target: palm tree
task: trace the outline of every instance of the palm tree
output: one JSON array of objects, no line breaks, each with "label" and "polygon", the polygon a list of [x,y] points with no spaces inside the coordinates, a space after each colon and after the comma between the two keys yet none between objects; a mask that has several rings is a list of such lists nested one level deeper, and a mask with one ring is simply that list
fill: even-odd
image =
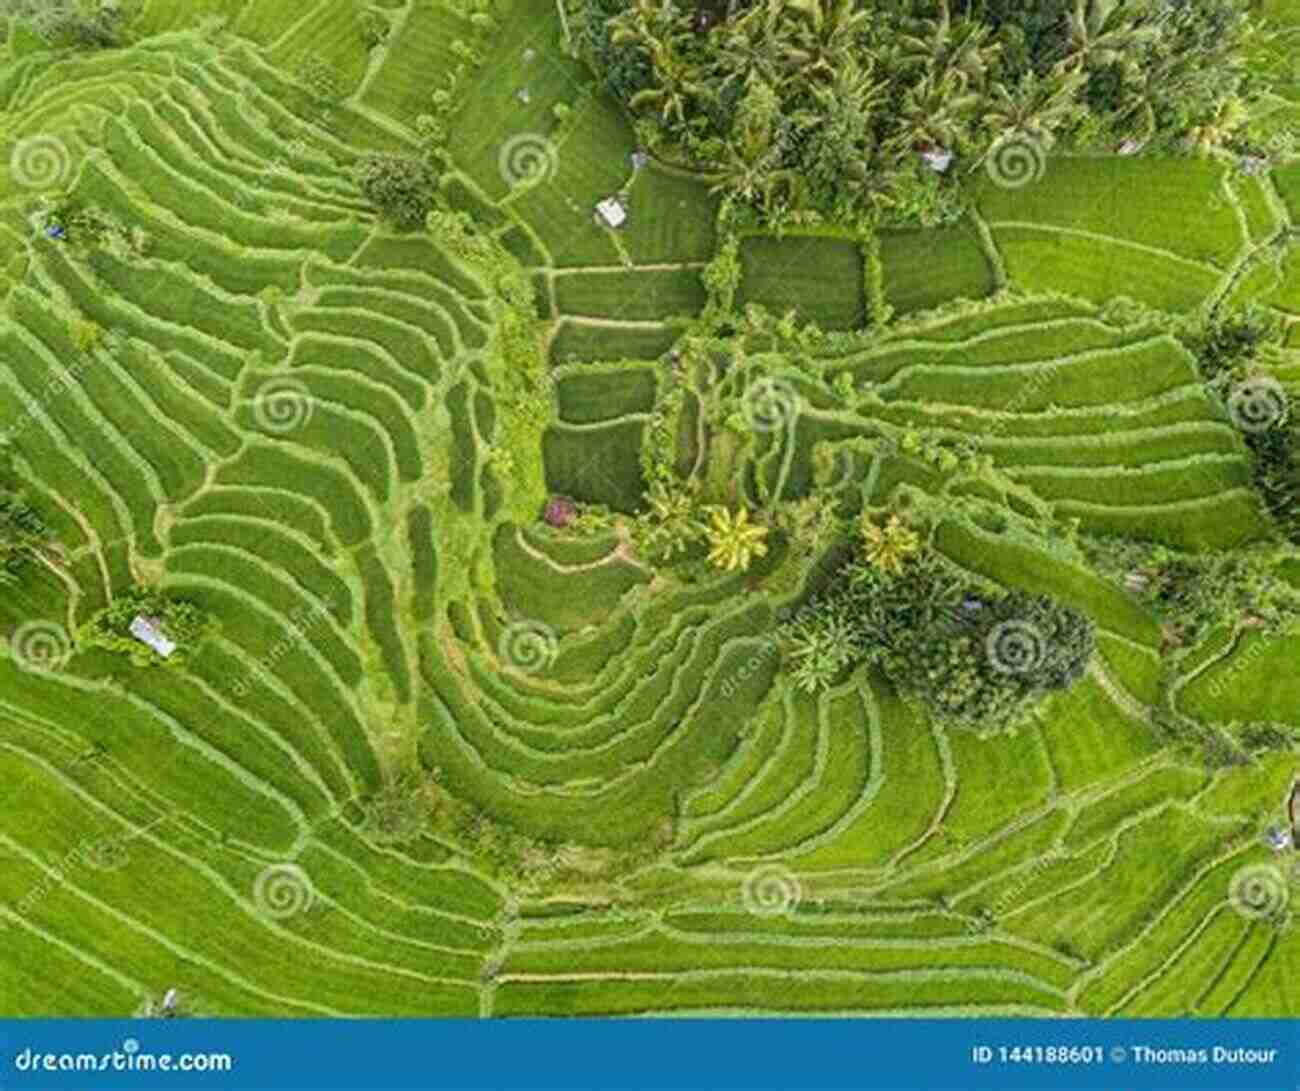
[{"label": "palm tree", "polygon": [[708,560],[717,567],[727,571],[746,571],[753,560],[766,555],[768,528],[761,524],[751,523],[748,509],[742,507],[734,514],[724,507],[716,506],[711,509],[711,520],[707,532],[710,548]]},{"label": "palm tree", "polygon": [[891,514],[883,526],[874,522],[869,512],[864,512],[859,523],[866,560],[881,572],[897,574],[902,571],[905,563],[920,551],[921,545],[920,535],[895,514]]},{"label": "palm tree", "polygon": [[919,82],[906,90],[896,114],[899,129],[888,143],[890,151],[899,156],[923,147],[953,148],[966,133],[969,119],[981,102],[979,94],[967,91],[950,77],[938,77],[933,73],[927,73]]},{"label": "palm tree", "polygon": [[752,78],[759,78],[774,88],[781,89],[799,72],[787,50],[788,37],[783,26],[787,20],[786,0],[762,0],[739,18],[729,21],[721,36],[721,43],[716,56],[715,69],[721,79],[716,91],[722,97],[733,83],[746,86]]},{"label": "palm tree", "polygon": [[657,480],[646,495],[649,504],[647,542],[653,551],[668,558],[684,551],[704,534],[704,529],[699,520],[695,490],[690,487],[671,487]]},{"label": "palm tree", "polygon": [[779,148],[775,146],[759,151],[733,140],[727,143],[725,158],[708,180],[712,182],[711,193],[725,192],[733,194],[754,205],[763,206],[769,203],[782,186],[793,199],[801,192],[801,179],[798,173],[782,164]]},{"label": "palm tree", "polygon": [[611,42],[617,45],[635,44],[648,55],[655,77],[655,85],[633,95],[628,104],[635,111],[649,106],[657,108],[661,121],[666,123],[671,117],[684,126],[690,98],[705,98],[710,92],[697,69],[688,59],[686,49],[688,42],[688,21],[671,0],[637,0],[636,4],[610,20]]},{"label": "palm tree", "polygon": [[1158,36],[1158,27],[1137,25],[1142,11],[1125,7],[1117,0],[1076,0],[1067,18],[1066,55],[1058,66],[1063,71],[1092,70],[1117,63],[1130,72],[1138,71],[1141,47]]},{"label": "palm tree", "polygon": [[1199,154],[1206,154],[1225,143],[1249,118],[1249,110],[1243,101],[1236,96],[1226,96],[1217,103],[1213,114],[1203,122],[1193,127],[1188,135],[1188,139]]},{"label": "palm tree", "polygon": [[809,78],[834,78],[848,63],[856,63],[856,44],[871,22],[867,9],[857,7],[854,0],[790,0],[791,5],[801,17],[793,30],[786,48],[786,59]]},{"label": "palm tree", "polygon": [[994,82],[983,108],[982,121],[998,138],[1020,136],[1031,138],[1045,148],[1054,143],[1054,131],[1067,122],[1078,110],[1078,94],[1088,78],[1081,72],[1056,72],[1043,77],[1027,71],[1018,82],[1009,87],[1001,82]]},{"label": "palm tree", "polygon": [[962,90],[983,85],[993,62],[1000,51],[1000,45],[991,42],[992,30],[987,24],[969,18],[952,19],[947,0],[941,0],[935,16],[916,21],[913,31],[901,33],[896,42],[900,62],[905,67],[920,70],[938,79],[952,79]]}]

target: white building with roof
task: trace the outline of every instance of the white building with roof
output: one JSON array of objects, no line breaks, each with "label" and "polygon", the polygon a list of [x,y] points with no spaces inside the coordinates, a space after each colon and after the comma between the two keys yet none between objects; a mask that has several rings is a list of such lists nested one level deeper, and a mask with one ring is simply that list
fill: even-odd
[{"label": "white building with roof", "polygon": [[595,209],[596,214],[600,221],[610,228],[618,228],[626,222],[627,216],[626,210],[620,201],[616,196],[611,196],[598,202]]},{"label": "white building with roof", "polygon": [[141,642],[148,646],[164,658],[169,658],[175,651],[178,646],[163,633],[160,619],[137,615],[132,621],[129,628],[131,635]]}]

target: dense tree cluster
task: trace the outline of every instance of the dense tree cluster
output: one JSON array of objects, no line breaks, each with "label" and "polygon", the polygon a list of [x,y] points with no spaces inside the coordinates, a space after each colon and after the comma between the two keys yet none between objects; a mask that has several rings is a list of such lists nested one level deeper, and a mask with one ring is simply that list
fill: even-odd
[{"label": "dense tree cluster", "polygon": [[[139,588],[118,596],[106,607],[97,612],[77,632],[78,649],[100,648],[127,655],[135,666],[165,665],[176,667],[188,662],[202,641],[216,629],[217,622],[193,602],[172,598],[159,590]],[[177,645],[176,650],[167,660],[130,634],[131,622],[140,615],[159,621],[163,634]]]},{"label": "dense tree cluster", "polygon": [[1155,543],[1131,542],[1108,539],[1085,539],[1083,544],[1093,565],[1151,608],[1164,626],[1167,640],[1175,646],[1193,647],[1215,628],[1246,625],[1277,633],[1300,623],[1300,587],[1286,579],[1284,560],[1294,555],[1288,551],[1267,546],[1240,549],[1230,552],[1185,552]]},{"label": "dense tree cluster", "polygon": [[[917,550],[911,541],[902,554],[879,552],[879,538],[864,537],[864,557],[851,560],[837,572],[823,597],[796,617],[785,643],[793,680],[801,689],[813,692],[833,683],[853,664],[865,662],[876,666],[901,691],[915,696],[944,721],[981,730],[1004,730],[1020,721],[1049,692],[1067,689],[1082,676],[1095,649],[1095,626],[1085,615],[1045,597],[1015,592],[990,592],[932,552]],[[895,518],[882,525],[898,542],[902,523]]]},{"label": "dense tree cluster", "polygon": [[438,175],[430,163],[422,157],[392,154],[375,154],[365,157],[356,168],[356,181],[366,199],[385,217],[398,227],[408,230],[424,227],[427,215],[435,207]]},{"label": "dense tree cluster", "polygon": [[1293,543],[1300,544],[1300,427],[1295,400],[1268,368],[1269,350],[1282,345],[1283,329],[1277,317],[1258,307],[1213,317],[1184,332],[1183,341],[1196,357],[1200,373],[1209,390],[1223,403],[1252,456],[1252,480],[1263,505],[1275,521],[1281,534]]},{"label": "dense tree cluster", "polygon": [[640,138],[659,154],[712,172],[720,189],[774,216],[809,210],[843,219],[866,214],[926,220],[944,214],[943,185],[921,156],[954,154],[974,164],[1009,137],[1048,147],[1061,136],[1083,146],[1182,142],[1206,148],[1228,142],[1244,125],[1250,88],[1243,60],[1254,28],[1243,0],[806,0],[569,0],[578,44],[608,86],[636,115]]},{"label": "dense tree cluster", "polygon": [[48,529],[42,519],[25,501],[20,495],[0,490],[0,585],[14,583],[33,554],[48,537]]},{"label": "dense tree cluster", "polygon": [[127,28],[141,7],[139,0],[0,0],[0,16],[13,16],[18,24],[37,36],[48,47],[91,49],[113,48],[127,44]]}]

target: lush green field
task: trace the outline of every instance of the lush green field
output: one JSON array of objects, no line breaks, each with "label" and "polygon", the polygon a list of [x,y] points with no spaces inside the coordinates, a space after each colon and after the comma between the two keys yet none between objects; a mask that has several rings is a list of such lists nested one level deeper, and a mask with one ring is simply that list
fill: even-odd
[{"label": "lush green field", "polygon": [[[1083,563],[1078,535],[1114,535],[1192,550],[1234,549],[1269,538],[1246,444],[1168,323],[1113,299],[1185,316],[1252,300],[1284,320],[1300,316],[1300,161],[1247,180],[1228,156],[1051,157],[1039,181],[1011,191],[976,173],[954,226],[878,232],[879,294],[896,318],[873,325],[870,248],[859,233],[742,234],[733,313],[707,330],[704,271],[729,231],[708,181],[667,163],[633,167],[634,125],[573,56],[553,0],[492,0],[490,24],[434,0],[382,2],[389,37],[367,48],[352,0],[147,0],[136,47],[87,56],[0,45],[0,417],[6,485],[21,484],[55,542],[0,598],[0,1014],[128,1016],[173,986],[202,1014],[430,1016],[697,1013],[1296,1015],[1300,941],[1288,913],[1256,920],[1232,902],[1240,869],[1260,866],[1293,911],[1300,889],[1259,843],[1295,778],[1295,743],[1210,769],[1158,730],[1168,716],[1207,732],[1300,728],[1296,637],[1222,632],[1178,653],[1144,602]],[[697,551],[670,567],[639,547],[633,524],[665,444],[669,463],[730,504],[745,497],[766,519],[824,487],[854,516],[864,503],[954,501],[931,545],[973,578],[1055,596],[1093,619],[1100,639],[1087,676],[1015,733],[986,738],[945,726],[866,668],[813,695],[796,688],[782,655],[779,612],[817,588],[818,561],[781,530],[747,573],[711,570]],[[441,193],[476,219],[488,258],[433,232],[398,233],[373,214],[350,170],[368,151],[418,148],[435,87],[451,91]],[[145,668],[74,639],[94,611],[141,584],[201,605],[220,625],[183,666]],[[433,804],[418,836],[387,842],[365,820],[381,789],[417,772]],[[122,237],[87,253],[38,229],[54,203],[69,198],[118,221]],[[944,478],[908,431],[988,457],[980,474]],[[342,100],[327,108],[294,81],[308,55],[336,68]],[[739,390],[784,398],[779,423],[719,409]],[[748,303],[820,328],[796,337],[738,317]],[[590,521],[544,527],[546,497],[571,498]],[[622,192],[629,221],[611,230],[592,219],[597,200]],[[1300,394],[1299,324],[1276,380]],[[534,289],[526,306],[507,292],[515,273]]]}]

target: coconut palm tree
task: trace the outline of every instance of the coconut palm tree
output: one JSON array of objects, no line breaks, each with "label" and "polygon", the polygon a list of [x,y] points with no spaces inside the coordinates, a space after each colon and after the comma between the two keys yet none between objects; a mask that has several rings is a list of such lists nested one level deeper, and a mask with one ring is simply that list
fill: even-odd
[{"label": "coconut palm tree", "polygon": [[1078,97],[1087,77],[1081,72],[1059,72],[1041,76],[1028,71],[1015,83],[1009,86],[999,81],[992,85],[982,111],[982,122],[997,137],[1025,136],[1048,148],[1054,141],[1054,132],[1064,124],[1079,110]]},{"label": "coconut palm tree", "polygon": [[900,35],[895,42],[899,63],[906,68],[923,71],[940,79],[951,79],[963,89],[982,86],[1000,50],[1000,45],[992,41],[992,28],[986,24],[969,18],[952,19],[948,0],[940,0],[936,15],[916,21],[911,28]]},{"label": "coconut palm tree", "polygon": [[981,101],[979,94],[967,91],[951,77],[941,77],[931,72],[905,91],[895,116],[898,127],[894,135],[888,142],[888,150],[899,157],[917,149],[929,147],[952,149],[965,136],[971,118]]},{"label": "coconut palm tree", "polygon": [[792,27],[786,50],[786,59],[809,78],[832,79],[847,64],[856,62],[856,45],[871,23],[867,9],[858,7],[853,0],[791,0],[791,5],[800,17]]},{"label": "coconut palm tree", "polygon": [[699,509],[695,489],[689,486],[672,486],[656,481],[647,494],[649,509],[646,518],[646,543],[654,553],[670,558],[686,550],[703,536],[704,528],[699,518]]},{"label": "coconut palm tree", "polygon": [[1064,71],[1093,70],[1117,63],[1129,72],[1138,70],[1142,47],[1157,38],[1158,28],[1154,25],[1140,26],[1141,9],[1127,7],[1118,0],[1076,0],[1067,17],[1065,55],[1058,65]]},{"label": "coconut palm tree", "polygon": [[711,517],[707,532],[710,548],[708,559],[713,565],[727,571],[746,571],[755,559],[766,555],[768,528],[761,524],[751,522],[749,510],[742,507],[734,514],[724,507],[716,506],[709,511]]},{"label": "coconut palm tree", "polygon": [[906,562],[919,553],[921,546],[921,537],[896,514],[891,514],[883,526],[875,522],[869,512],[864,512],[859,523],[865,557],[870,564],[882,572],[896,574],[901,572]]},{"label": "coconut palm tree", "polygon": [[720,35],[720,44],[714,64],[715,73],[720,79],[715,92],[723,97],[732,85],[746,86],[755,77],[780,91],[800,72],[788,51],[787,11],[786,0],[763,0],[754,4],[748,12],[728,22]]},{"label": "coconut palm tree", "polygon": [[1207,154],[1225,143],[1249,118],[1249,110],[1243,101],[1235,96],[1226,96],[1216,104],[1213,114],[1191,129],[1188,135],[1189,141],[1199,154]]},{"label": "coconut palm tree", "polygon": [[734,140],[727,143],[724,158],[717,170],[709,176],[712,193],[730,193],[753,205],[766,206],[783,188],[795,204],[802,189],[802,181],[798,172],[783,165],[779,149],[776,145],[764,150],[758,150]]}]

